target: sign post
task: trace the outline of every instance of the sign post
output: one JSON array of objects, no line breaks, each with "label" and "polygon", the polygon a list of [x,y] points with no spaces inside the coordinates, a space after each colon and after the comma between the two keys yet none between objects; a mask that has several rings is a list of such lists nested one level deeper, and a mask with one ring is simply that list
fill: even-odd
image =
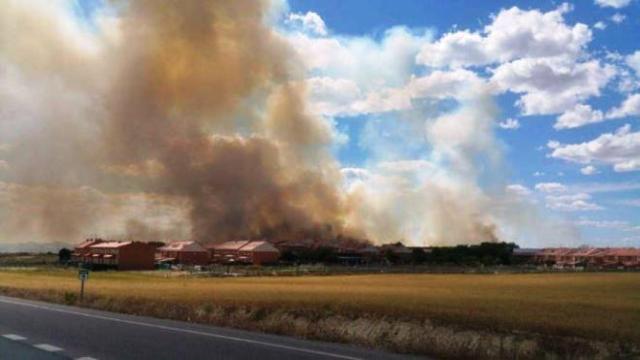
[{"label": "sign post", "polygon": [[89,277],[89,270],[87,269],[81,269],[83,268],[79,269],[78,276],[81,282],[80,295],[80,300],[82,301],[84,296],[84,292],[85,282]]}]

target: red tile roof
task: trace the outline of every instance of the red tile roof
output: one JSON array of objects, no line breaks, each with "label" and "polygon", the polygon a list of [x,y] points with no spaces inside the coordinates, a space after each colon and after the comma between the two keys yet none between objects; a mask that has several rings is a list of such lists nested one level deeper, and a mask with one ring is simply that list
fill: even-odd
[{"label": "red tile roof", "polygon": [[217,250],[238,250],[248,243],[249,243],[249,240],[242,240],[240,241],[229,241],[221,243],[209,245],[208,244],[207,248]]},{"label": "red tile roof", "polygon": [[88,239],[86,240],[75,247],[77,249],[81,249],[89,247],[92,245],[103,242],[105,240],[97,239]]},{"label": "red tile roof", "polygon": [[243,246],[238,250],[242,251],[246,251],[267,252],[278,252],[280,251],[276,248],[270,243],[266,241],[251,241]]},{"label": "red tile roof", "polygon": [[118,248],[129,245],[133,243],[132,241],[109,241],[100,243],[91,246],[91,248]]},{"label": "red tile roof", "polygon": [[193,241],[175,241],[157,249],[159,251],[171,251],[194,252],[205,252],[207,251],[202,245],[197,242]]}]

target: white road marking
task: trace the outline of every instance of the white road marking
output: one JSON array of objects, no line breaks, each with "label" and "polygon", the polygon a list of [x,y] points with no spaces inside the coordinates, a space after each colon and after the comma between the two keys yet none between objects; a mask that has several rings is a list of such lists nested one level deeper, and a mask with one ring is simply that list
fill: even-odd
[{"label": "white road marking", "polygon": [[200,331],[147,323],[138,321],[122,319],[70,310],[61,309],[47,306],[29,303],[25,302],[13,301],[4,298],[0,298],[0,302],[51,311],[79,316],[140,326],[190,334],[252,344],[312,354],[341,359],[352,360],[363,360],[362,358],[345,355],[317,350],[285,345],[264,341],[247,339],[238,337],[217,334]]},{"label": "white road marking", "polygon": [[86,357],[81,357],[74,360],[99,360],[97,359],[92,357],[88,357],[84,356]]},{"label": "white road marking", "polygon": [[62,348],[54,346],[49,344],[44,344],[38,344],[33,346],[35,347],[42,350],[49,352],[58,352],[63,350]]},{"label": "white road marking", "polygon": [[28,338],[19,335],[13,334],[6,334],[1,336],[3,336],[3,337],[11,340],[18,341],[26,340]]}]

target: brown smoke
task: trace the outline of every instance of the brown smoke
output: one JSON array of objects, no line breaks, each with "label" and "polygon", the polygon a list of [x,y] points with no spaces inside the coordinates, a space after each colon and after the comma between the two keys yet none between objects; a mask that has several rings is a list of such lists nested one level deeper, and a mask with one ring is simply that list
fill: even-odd
[{"label": "brown smoke", "polygon": [[[189,237],[208,243],[245,236],[278,239],[365,237],[377,242],[407,241],[416,245],[492,241],[502,236],[503,223],[513,223],[516,215],[512,203],[484,190],[479,183],[501,183],[481,176],[482,169],[500,175],[500,149],[493,133],[496,112],[488,89],[466,89],[472,94],[457,97],[469,100],[454,111],[443,114],[420,113],[411,117],[409,131],[395,138],[398,143],[421,136],[432,150],[420,161],[390,161],[388,140],[374,145],[380,163],[358,171],[363,177],[343,188],[342,176],[329,148],[336,142],[330,122],[307,111],[303,67],[285,39],[267,24],[268,2],[257,0],[113,0],[110,7],[117,15],[96,16],[97,31],[84,30],[68,12],[68,3],[53,1],[8,0],[0,9],[0,241],[51,241],[71,243],[90,235],[164,241]],[[519,223],[532,223],[523,216]]]},{"label": "brown smoke", "polygon": [[328,224],[339,227],[341,213],[337,167],[328,153],[332,130],[322,121],[307,114],[303,98],[305,94],[297,77],[293,52],[263,24],[265,4],[254,1],[153,1],[132,1],[122,19],[123,36],[116,79],[107,101],[108,116],[103,125],[103,150],[107,169],[122,169],[123,177],[132,173],[149,176],[148,186],[159,192],[185,196],[191,200],[190,215],[194,238],[203,241],[215,241],[242,236],[264,236],[277,228],[294,230]]}]

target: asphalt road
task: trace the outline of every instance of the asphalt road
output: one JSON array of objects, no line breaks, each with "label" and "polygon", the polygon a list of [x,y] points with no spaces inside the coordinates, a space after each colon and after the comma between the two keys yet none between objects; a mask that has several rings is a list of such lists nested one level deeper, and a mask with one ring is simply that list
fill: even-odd
[{"label": "asphalt road", "polygon": [[23,360],[97,359],[102,360],[116,359],[120,360],[207,359],[377,359],[408,359],[408,357],[344,345],[304,340],[287,337],[173,321],[111,313],[0,296],[0,359]]}]

